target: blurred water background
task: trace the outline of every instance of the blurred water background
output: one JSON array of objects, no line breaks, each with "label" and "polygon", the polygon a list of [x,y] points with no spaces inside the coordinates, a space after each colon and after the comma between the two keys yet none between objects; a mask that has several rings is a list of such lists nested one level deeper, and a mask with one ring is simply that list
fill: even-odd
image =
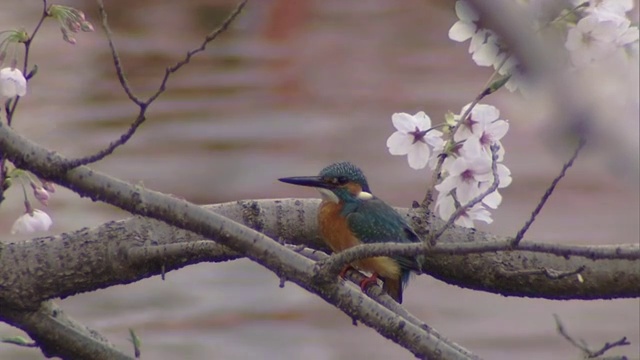
[{"label": "blurred water background", "polygon": [[[351,1],[272,0],[252,2],[231,29],[169,81],[169,90],[151,107],[146,122],[127,145],[92,167],[117,177],[202,204],[253,198],[316,197],[314,191],[280,184],[277,177],[312,174],[335,160],[351,160],[363,168],[376,194],[394,205],[403,207],[424,196],[430,172],[410,170],[404,157],[389,156],[384,141],[393,131],[391,113],[425,111],[438,123],[449,110],[456,112],[476,96],[491,72],[472,63],[465,44],[450,42],[446,32],[456,20],[451,1],[387,0]],[[143,341],[143,359],[412,359],[411,354],[364,326],[352,327],[349,317],[290,283],[282,290],[276,277],[246,259],[223,264],[202,264],[133,284],[106,289],[60,301],[69,314],[106,335],[122,349],[130,349],[127,328],[134,328]],[[640,305],[638,300],[588,301],[557,301],[511,298],[453,287],[424,275],[414,279],[404,296],[407,309],[448,337],[488,359],[578,359],[579,352],[556,334],[552,314],[559,314],[572,334],[595,347],[627,335],[632,345],[613,352],[639,358]],[[34,43],[31,61],[40,67],[15,118],[15,127],[37,142],[73,157],[95,152],[123,132],[138,113],[119,86],[93,1],[66,1],[84,10],[98,31],[79,35],[75,47],[63,42],[58,27],[48,20]],[[587,149],[557,190],[524,240],[578,244],[610,244],[639,241],[638,187],[611,173],[596,153]],[[228,1],[109,0],[109,17],[132,89],[145,96],[157,88],[165,68],[201,42],[202,37],[224,19],[235,4]],[[507,152],[505,163],[513,171],[513,184],[503,191],[504,199],[492,225],[480,227],[501,235],[515,234],[569,154],[550,147],[538,120],[545,110],[502,91],[486,100],[499,108],[512,127],[503,142]],[[47,208],[54,221],[53,234],[127,217],[127,213],[59,189]],[[3,0],[0,6],[0,28],[22,27],[31,31],[41,11],[42,1]],[[14,219],[23,211],[20,188],[14,187],[0,209],[0,232],[7,234]],[[37,351],[0,344],[0,359],[42,359]],[[20,331],[0,323],[0,336],[17,335]]]}]

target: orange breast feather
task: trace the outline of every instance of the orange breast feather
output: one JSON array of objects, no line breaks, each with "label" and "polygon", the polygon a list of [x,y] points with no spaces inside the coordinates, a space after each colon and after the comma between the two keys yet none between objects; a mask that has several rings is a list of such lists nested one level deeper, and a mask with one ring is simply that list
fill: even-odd
[{"label": "orange breast feather", "polygon": [[340,213],[342,208],[342,204],[328,201],[322,203],[318,215],[319,226],[322,237],[328,246],[335,252],[339,252],[346,249],[360,244],[360,241],[354,237],[349,228],[345,217],[341,217]]},{"label": "orange breast feather", "polygon": [[[357,245],[362,244],[352,233],[349,228],[346,218],[341,216],[342,204],[329,201],[324,201],[319,209],[318,218],[319,226],[321,235],[327,245],[336,253]],[[378,273],[380,276],[391,279],[397,279],[400,275],[400,268],[398,264],[390,258],[386,257],[375,257],[359,260],[354,262],[353,266],[361,270]]]}]

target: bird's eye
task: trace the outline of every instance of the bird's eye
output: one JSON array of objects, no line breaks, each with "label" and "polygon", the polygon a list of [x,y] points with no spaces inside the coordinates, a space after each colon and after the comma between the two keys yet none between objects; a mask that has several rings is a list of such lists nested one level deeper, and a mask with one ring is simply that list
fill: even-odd
[{"label": "bird's eye", "polygon": [[347,177],[343,176],[340,176],[336,177],[327,177],[323,179],[324,182],[329,183],[335,185],[344,185],[348,183],[349,181],[349,179]]},{"label": "bird's eye", "polygon": [[339,176],[341,177],[337,177],[336,180],[337,184],[343,185],[347,183],[348,183],[348,178],[344,176]]}]

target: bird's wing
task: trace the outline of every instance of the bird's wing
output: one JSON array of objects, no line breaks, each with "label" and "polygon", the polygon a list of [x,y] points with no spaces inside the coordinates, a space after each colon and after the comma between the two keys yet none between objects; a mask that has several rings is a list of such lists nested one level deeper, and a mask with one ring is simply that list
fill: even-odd
[{"label": "bird's wing", "polygon": [[[397,213],[394,209],[382,201],[375,197],[371,199],[363,201],[352,211],[347,216],[347,221],[350,228],[360,239],[364,243],[383,243],[387,242],[408,243],[420,242],[421,240],[401,215]],[[411,270],[420,271],[420,267],[415,257],[405,256],[393,256],[392,258],[397,261],[402,268]]]}]

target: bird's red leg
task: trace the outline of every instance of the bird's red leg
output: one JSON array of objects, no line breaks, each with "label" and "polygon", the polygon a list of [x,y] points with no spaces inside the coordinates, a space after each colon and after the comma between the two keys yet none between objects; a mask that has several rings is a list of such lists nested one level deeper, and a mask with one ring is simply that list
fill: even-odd
[{"label": "bird's red leg", "polygon": [[[366,291],[366,288],[371,285],[376,284],[379,277],[378,273],[374,272],[370,277],[367,277],[361,281],[359,285],[360,285],[362,291]],[[358,270],[353,267],[353,266],[349,264],[344,267],[339,274],[340,278],[345,279],[346,277],[346,272],[350,270]]]},{"label": "bird's red leg", "polygon": [[377,284],[378,276],[379,276],[377,272],[376,274],[375,271],[371,276],[366,278],[360,282],[360,286],[362,291],[365,291],[367,287],[373,284]]},{"label": "bird's red leg", "polygon": [[347,271],[351,270],[355,270],[355,268],[349,264],[343,268],[339,274],[340,278],[344,279],[346,276]]}]

